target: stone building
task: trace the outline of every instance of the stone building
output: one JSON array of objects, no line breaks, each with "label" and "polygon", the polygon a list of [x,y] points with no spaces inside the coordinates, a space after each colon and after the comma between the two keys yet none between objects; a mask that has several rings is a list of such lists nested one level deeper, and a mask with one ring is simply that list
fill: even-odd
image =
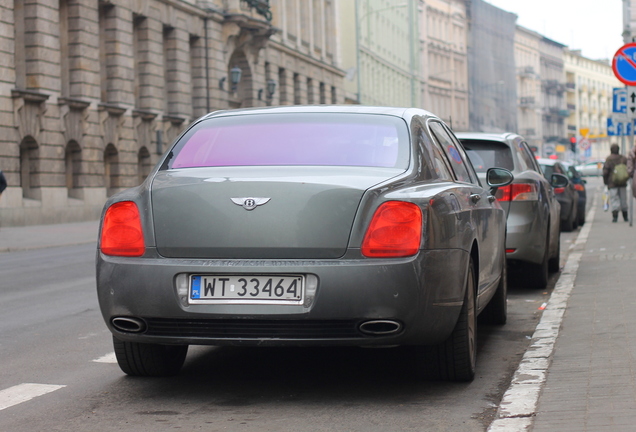
[{"label": "stone building", "polygon": [[539,44],[540,60],[540,74],[542,81],[541,104],[543,111],[542,129],[544,145],[550,149],[554,148],[558,154],[561,148],[568,145],[565,120],[569,115],[564,94],[566,93],[564,66],[564,45],[546,37],[542,37]]},{"label": "stone building", "polygon": [[518,111],[517,109],[518,133],[523,136],[537,155],[546,155],[543,151],[542,114],[541,99],[540,55],[539,46],[543,36],[533,31],[517,25],[515,36],[515,58],[517,74]]},{"label": "stone building", "polygon": [[607,132],[607,118],[612,116],[612,102],[613,88],[625,86],[615,77],[611,66],[607,60],[594,60],[584,57],[579,50],[566,50],[564,52],[564,65],[567,109],[570,115],[566,120],[566,125],[568,137],[574,137],[579,145],[576,149],[576,159],[585,160],[590,158],[603,159],[610,153],[610,145],[618,142],[617,137],[608,137]]},{"label": "stone building", "polygon": [[341,67],[348,72],[344,83],[346,103],[389,106],[420,106],[419,41],[417,26],[417,15],[419,0],[406,0],[402,2],[391,0],[340,0],[338,4],[338,42],[341,59]]},{"label": "stone building", "polygon": [[0,167],[5,173],[9,186],[0,200],[0,225],[19,225],[96,219],[106,198],[118,191],[141,183],[166,149],[191,121],[212,110],[276,104],[343,103],[342,81],[344,74],[336,62],[336,0],[56,0],[1,0],[0,5]]},{"label": "stone building", "polygon": [[422,107],[438,115],[456,131],[465,131],[469,128],[468,107],[467,18],[466,5],[463,0],[422,0],[421,5],[420,34],[421,46]]},{"label": "stone building", "polygon": [[482,0],[466,0],[469,27],[468,38],[469,106],[470,130],[489,132],[517,132],[517,104],[516,67],[514,55],[514,42],[517,16],[496,7]]}]

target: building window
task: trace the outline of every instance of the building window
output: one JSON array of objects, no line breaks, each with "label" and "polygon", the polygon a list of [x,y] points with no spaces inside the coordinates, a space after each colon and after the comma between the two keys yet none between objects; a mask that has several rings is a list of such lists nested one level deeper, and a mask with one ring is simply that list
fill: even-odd
[{"label": "building window", "polygon": [[170,26],[164,26],[163,31],[163,70],[164,84],[163,86],[164,112],[170,114],[176,114],[178,110],[177,109],[176,99],[177,95],[177,89],[175,88],[177,71],[176,68],[176,50],[177,52],[175,32],[174,28]]},{"label": "building window", "polygon": [[315,91],[313,81],[311,78],[307,78],[307,102],[308,104],[312,104],[316,103],[315,98]]},{"label": "building window", "polygon": [[37,169],[39,157],[39,147],[36,141],[30,137],[28,137],[23,140],[19,147],[20,155],[20,184],[24,198],[37,199],[35,192],[35,188],[39,188],[38,169]]},{"label": "building window", "polygon": [[278,82],[279,102],[281,105],[285,104],[289,102],[288,96],[287,83],[287,74],[285,68],[279,68],[278,75]]},{"label": "building window", "polygon": [[325,84],[324,82],[320,82],[319,87],[319,103],[322,104],[326,104],[326,91]]},{"label": "building window", "polygon": [[137,169],[138,175],[138,180],[139,184],[143,183],[143,182],[149,175],[152,168],[151,157],[149,152],[146,147],[142,147],[139,151],[138,156],[138,165]]},{"label": "building window", "polygon": [[133,45],[134,67],[134,91],[135,105],[138,109],[143,107],[143,102],[142,88],[144,83],[142,69],[142,63],[140,59],[144,56],[146,50],[145,47],[144,39],[142,32],[145,32],[146,24],[146,18],[140,15],[133,14]]},{"label": "building window", "polygon": [[113,144],[108,144],[104,152],[104,182],[108,197],[117,191],[115,189],[119,187],[119,181],[118,152]]},{"label": "building window", "polygon": [[100,71],[100,95],[102,102],[109,102],[110,100],[108,92],[109,88],[109,51],[114,41],[112,32],[109,28],[109,22],[114,14],[114,6],[111,4],[101,3],[98,10],[99,30],[99,49]]},{"label": "building window", "polygon": [[195,35],[190,35],[190,74],[191,84],[190,88],[191,94],[192,110],[191,115],[196,118],[205,114],[207,110],[206,97],[205,66],[204,42],[202,38]]},{"label": "building window", "polygon": [[16,87],[20,89],[26,89],[26,59],[25,55],[26,47],[25,43],[24,0],[14,0],[14,24],[15,35],[14,33],[15,43],[14,56],[16,80]]},{"label": "building window", "polygon": [[71,141],[66,146],[65,155],[66,183],[68,196],[72,198],[80,198],[79,191],[80,184],[79,184],[81,169],[81,149],[79,145],[76,141]]},{"label": "building window", "polygon": [[294,104],[296,105],[300,105],[301,103],[301,97],[300,80],[300,76],[298,73],[294,73],[293,79],[294,91]]}]

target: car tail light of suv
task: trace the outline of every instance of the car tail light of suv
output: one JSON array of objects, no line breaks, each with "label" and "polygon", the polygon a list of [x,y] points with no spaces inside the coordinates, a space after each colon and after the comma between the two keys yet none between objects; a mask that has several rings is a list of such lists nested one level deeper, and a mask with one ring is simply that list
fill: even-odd
[{"label": "car tail light of suv", "polygon": [[536,184],[532,183],[513,183],[503,187],[501,187],[497,190],[496,197],[499,201],[538,201],[538,192]]},{"label": "car tail light of suv", "polygon": [[114,204],[109,207],[105,213],[102,227],[100,243],[100,249],[104,255],[137,257],[143,255],[145,250],[145,246],[140,216],[137,206],[133,201],[122,201]]},{"label": "car tail light of suv", "polygon": [[384,258],[403,257],[415,255],[420,248],[422,231],[422,211],[417,205],[409,202],[395,201],[389,201],[382,204],[376,211],[363,240],[361,251],[364,256],[372,258]]}]

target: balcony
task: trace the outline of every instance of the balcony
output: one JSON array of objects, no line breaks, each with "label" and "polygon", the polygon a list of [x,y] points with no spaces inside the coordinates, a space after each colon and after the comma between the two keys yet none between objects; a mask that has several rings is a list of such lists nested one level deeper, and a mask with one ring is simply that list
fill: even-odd
[{"label": "balcony", "polygon": [[518,73],[518,75],[521,77],[527,78],[531,78],[535,76],[535,71],[533,66],[526,66],[519,68]]},{"label": "balcony", "polygon": [[523,130],[523,134],[525,138],[532,138],[536,136],[536,130],[533,128],[528,128]]},{"label": "balcony", "polygon": [[567,128],[569,132],[576,132],[577,130],[576,125],[569,125],[568,123]]},{"label": "balcony", "polygon": [[573,82],[566,82],[565,85],[566,90],[571,92],[575,91],[576,88],[576,84]]},{"label": "balcony", "polygon": [[521,97],[519,100],[519,105],[523,108],[530,108],[535,106],[535,99],[532,95],[528,97]]},{"label": "balcony", "polygon": [[568,103],[567,105],[567,109],[571,111],[575,111],[576,109],[576,105],[574,104]]}]

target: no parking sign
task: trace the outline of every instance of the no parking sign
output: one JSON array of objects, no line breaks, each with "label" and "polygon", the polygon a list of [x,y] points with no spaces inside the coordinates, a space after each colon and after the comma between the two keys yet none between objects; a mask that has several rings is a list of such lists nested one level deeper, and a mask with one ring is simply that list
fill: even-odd
[{"label": "no parking sign", "polygon": [[630,43],[621,47],[616,53],[612,62],[612,68],[616,77],[622,82],[628,86],[636,86],[636,43]]}]

